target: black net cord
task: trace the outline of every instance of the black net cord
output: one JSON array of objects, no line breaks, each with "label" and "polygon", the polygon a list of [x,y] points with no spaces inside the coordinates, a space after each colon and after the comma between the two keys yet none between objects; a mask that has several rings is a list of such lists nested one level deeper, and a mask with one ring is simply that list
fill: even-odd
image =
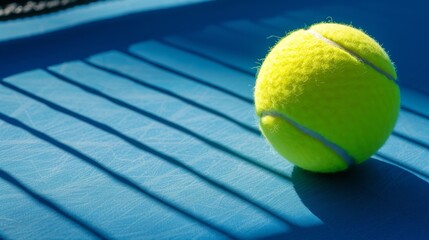
[{"label": "black net cord", "polygon": [[97,1],[95,0],[4,0],[0,2],[0,20],[6,20],[36,15],[43,14],[60,10],[74,6],[88,3]]}]

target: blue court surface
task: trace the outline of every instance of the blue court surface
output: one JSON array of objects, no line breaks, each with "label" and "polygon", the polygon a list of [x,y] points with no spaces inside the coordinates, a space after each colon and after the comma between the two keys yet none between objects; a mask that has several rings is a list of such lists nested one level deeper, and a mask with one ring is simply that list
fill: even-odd
[{"label": "blue court surface", "polygon": [[[363,1],[341,3],[337,1],[200,1],[112,1],[92,2],[56,12],[0,22],[0,239],[243,239],[429,239],[429,83],[427,72],[428,45],[426,8],[419,0],[402,3]],[[261,135],[254,110],[253,91],[257,68],[271,46],[288,32],[321,21],[349,23],[362,29],[379,41],[389,53],[397,68],[401,90],[401,112],[395,130],[384,146],[370,160],[343,173],[323,175],[310,173],[295,167],[277,154]]]}]

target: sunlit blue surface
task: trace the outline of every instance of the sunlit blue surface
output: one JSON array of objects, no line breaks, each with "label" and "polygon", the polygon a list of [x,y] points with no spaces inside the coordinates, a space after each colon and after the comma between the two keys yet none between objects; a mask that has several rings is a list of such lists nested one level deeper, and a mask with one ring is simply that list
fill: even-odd
[{"label": "sunlit blue surface", "polygon": [[[121,239],[215,239],[238,238],[324,239],[426,239],[429,234],[427,224],[429,193],[429,90],[421,62],[409,60],[415,46],[403,49],[403,42],[410,44],[424,40],[406,38],[394,30],[393,24],[400,20],[412,23],[420,16],[396,19],[413,13],[396,8],[380,16],[383,5],[374,3],[310,5],[289,5],[283,2],[272,8],[258,5],[236,12],[238,4],[216,3],[192,5],[173,14],[156,16],[137,15],[131,18],[127,14],[138,5],[126,5],[93,15],[110,21],[67,29],[76,22],[69,16],[74,11],[91,11],[97,6],[106,8],[120,2],[108,1],[59,13],[22,20],[22,28],[30,32],[32,25],[49,18],[59,20],[61,31],[0,44],[1,57],[0,112],[0,239],[116,238]],[[312,174],[294,167],[278,155],[259,133],[253,105],[253,89],[257,68],[270,47],[288,31],[331,18],[337,21],[352,23],[365,29],[385,46],[398,68],[402,97],[402,107],[395,131],[383,147],[367,162],[344,173],[333,175]],[[207,17],[198,22],[190,14]],[[164,29],[153,30],[153,24],[160,24]],[[6,31],[10,37],[17,37],[15,31]],[[420,52],[427,52],[427,48],[421,45]],[[211,6],[211,12],[203,12],[207,6]],[[125,17],[109,19],[120,14]]]}]

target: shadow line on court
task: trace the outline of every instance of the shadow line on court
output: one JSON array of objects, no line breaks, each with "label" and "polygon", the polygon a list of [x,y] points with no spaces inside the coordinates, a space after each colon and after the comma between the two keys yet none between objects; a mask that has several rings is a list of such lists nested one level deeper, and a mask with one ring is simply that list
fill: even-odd
[{"label": "shadow line on court", "polygon": [[149,83],[146,81],[133,77],[124,74],[116,70],[113,70],[109,68],[98,65],[87,60],[81,60],[92,67],[100,70],[120,77],[125,80],[130,81],[141,86],[151,89],[179,100],[194,107],[198,108],[232,123],[249,132],[255,135],[260,136],[261,134],[259,130],[253,127],[239,121],[215,109],[208,107],[193,100],[182,96],[174,92],[157,86]]},{"label": "shadow line on court", "polygon": [[68,83],[77,87],[81,89],[86,92],[104,99],[114,104],[122,107],[138,114],[145,117],[149,118],[166,126],[175,130],[179,131],[196,139],[206,144],[211,147],[224,152],[231,156],[232,156],[258,168],[276,176],[284,180],[290,181],[290,177],[283,173],[262,163],[259,162],[232,149],[203,136],[185,127],[170,121],[147,111],[116,98],[110,96],[98,90],[93,88],[77,82],[59,74],[47,69],[47,71],[56,77],[61,81]]},{"label": "shadow line on court", "polygon": [[254,103],[253,99],[243,96],[225,88],[216,85],[190,75],[176,70],[169,67],[163,64],[160,64],[144,57],[128,51],[127,53],[132,56],[142,61],[150,64],[165,71],[176,74],[189,80],[209,87],[216,90],[229,95],[238,99],[246,103],[253,105]]},{"label": "shadow line on court", "polygon": [[181,46],[165,39],[158,39],[159,42],[166,45],[180,50],[197,56],[205,59],[223,66],[241,73],[248,75],[252,77],[255,77],[255,73],[250,70],[243,69],[233,65],[220,60],[212,57],[208,55],[195,50],[193,50],[189,48]]},{"label": "shadow line on court", "polygon": [[[201,218],[191,213],[160,197],[153,193],[131,180],[121,174],[114,171],[92,158],[73,148],[57,140],[50,136],[30,127],[18,120],[7,116],[1,113],[0,114],[0,119],[12,125],[22,129],[34,136],[64,151],[88,164],[120,183],[128,187],[145,196],[150,198],[163,205],[185,216],[206,227],[227,237],[232,238],[237,238],[221,228],[214,225],[207,220]],[[57,212],[62,215],[62,212]],[[55,211],[59,209],[54,208]]]},{"label": "shadow line on court", "polygon": [[405,106],[401,106],[401,110],[408,112],[420,117],[425,119],[428,120],[429,120],[429,116],[425,114],[410,108]]},{"label": "shadow line on court", "polygon": [[427,149],[429,149],[429,144],[426,143],[417,139],[410,137],[402,133],[400,133],[396,131],[395,131],[391,133],[393,135],[400,138],[405,140],[409,142],[424,148]]},{"label": "shadow line on court", "polygon": [[389,156],[383,153],[379,152],[378,152],[375,154],[374,155],[383,159],[404,169],[412,173],[422,176],[423,177],[427,179],[425,180],[429,180],[429,175],[426,173],[415,167],[408,165],[404,164],[404,163]]},{"label": "shadow line on court", "polygon": [[[139,141],[130,137],[111,127],[102,123],[81,115],[65,108],[43,99],[45,103],[53,106],[56,105],[55,110],[60,111],[87,123],[102,130],[118,137],[139,149],[150,153],[186,171],[196,177],[218,189],[231,195],[241,200],[258,209],[279,221],[290,226],[294,226],[294,224],[273,211],[261,205],[250,198],[223,184],[214,179],[209,177],[174,158],[150,147]],[[87,86],[70,79],[52,71],[48,70],[49,73],[55,76],[59,80],[64,81],[77,87],[87,92],[102,98],[106,100],[138,114],[149,118],[197,139],[211,147],[224,152],[237,158],[237,157],[258,168],[262,168],[272,174],[276,174],[284,180],[290,180],[289,176],[268,167],[223,145],[220,144],[194,132],[182,126],[144,110],[101,92],[96,89]]]},{"label": "shadow line on court", "polygon": [[[233,196],[263,212],[273,218],[281,222],[290,226],[294,226],[294,224],[268,208],[261,205],[250,198],[223,184],[214,179],[209,177],[186,165],[180,161],[172,157],[150,147],[136,140],[107,125],[82,115],[42,98],[37,96],[11,84],[2,82],[4,86],[12,90],[20,93],[51,108],[52,109],[70,116],[117,137],[123,140],[129,144],[141,150],[149,153],[160,158],[169,163],[186,171],[201,180],[220,190]],[[64,78],[61,76],[51,72],[54,76]],[[65,78],[66,81],[73,81]],[[91,91],[98,91],[91,88]],[[284,179],[287,175],[282,175]]]},{"label": "shadow line on court", "polygon": [[[68,211],[60,205],[36,192],[27,186],[12,175],[4,170],[0,169],[0,178],[12,185],[23,192],[30,197],[35,201],[50,209],[60,215],[64,218],[76,224],[94,236],[101,239],[110,239],[111,237],[96,227],[85,221],[76,216]],[[14,119],[0,113],[0,119],[10,124],[23,129],[26,130],[26,127],[20,122]],[[1,236],[0,234],[0,239],[5,239]]]}]

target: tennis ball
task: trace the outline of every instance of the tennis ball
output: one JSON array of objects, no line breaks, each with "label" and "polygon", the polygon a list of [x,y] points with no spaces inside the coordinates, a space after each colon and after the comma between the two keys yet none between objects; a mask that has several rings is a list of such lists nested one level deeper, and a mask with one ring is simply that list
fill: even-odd
[{"label": "tennis ball", "polygon": [[396,122],[400,105],[400,95],[395,68],[387,54],[377,42],[360,30],[347,25],[332,23],[318,23],[307,29],[300,29],[290,33],[275,45],[265,59],[257,75],[255,90],[255,106],[260,128],[263,134],[279,154],[300,168],[316,172],[335,172],[344,170],[354,164],[359,164],[372,156],[384,143],[392,131]]}]

